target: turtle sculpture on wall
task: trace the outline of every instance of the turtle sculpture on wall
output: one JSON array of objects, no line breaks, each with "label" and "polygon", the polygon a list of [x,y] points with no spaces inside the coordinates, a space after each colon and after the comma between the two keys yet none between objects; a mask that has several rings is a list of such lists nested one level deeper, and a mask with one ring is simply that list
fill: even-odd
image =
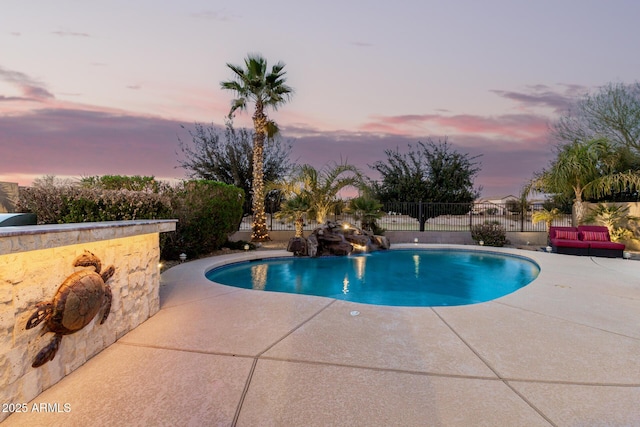
[{"label": "turtle sculpture on wall", "polygon": [[45,321],[42,333],[51,332],[55,334],[51,342],[38,353],[33,362],[32,367],[38,367],[52,360],[55,356],[63,335],[75,333],[90,323],[102,308],[103,312],[100,324],[104,323],[109,315],[112,299],[111,288],[105,283],[115,274],[115,269],[112,265],[101,272],[101,262],[92,252],[86,251],[72,262],[75,267],[94,267],[94,270],[88,269],[75,272],[68,277],[59,287],[52,301],[38,303],[35,311],[26,323],[26,329],[30,329]]}]

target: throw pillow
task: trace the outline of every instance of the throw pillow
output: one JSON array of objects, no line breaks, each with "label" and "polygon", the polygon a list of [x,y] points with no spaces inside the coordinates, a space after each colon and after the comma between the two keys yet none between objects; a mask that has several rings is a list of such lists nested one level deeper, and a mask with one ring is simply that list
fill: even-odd
[{"label": "throw pillow", "polygon": [[578,232],[576,231],[564,230],[556,230],[555,234],[555,238],[557,239],[574,240],[578,240]]},{"label": "throw pillow", "polygon": [[607,241],[609,240],[606,232],[598,231],[583,231],[583,240],[588,241]]}]

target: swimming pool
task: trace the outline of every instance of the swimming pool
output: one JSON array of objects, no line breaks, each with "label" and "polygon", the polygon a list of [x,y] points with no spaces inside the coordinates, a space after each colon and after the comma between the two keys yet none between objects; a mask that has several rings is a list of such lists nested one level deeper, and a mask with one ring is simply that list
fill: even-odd
[{"label": "swimming pool", "polygon": [[317,258],[293,257],[265,259],[231,264],[208,271],[205,276],[211,281],[240,288],[321,296],[368,304],[398,306],[449,306],[473,304],[492,300],[516,291],[536,278],[540,270],[536,263],[524,257],[487,251],[444,249],[420,249],[410,250],[400,249],[343,257],[321,257]]}]

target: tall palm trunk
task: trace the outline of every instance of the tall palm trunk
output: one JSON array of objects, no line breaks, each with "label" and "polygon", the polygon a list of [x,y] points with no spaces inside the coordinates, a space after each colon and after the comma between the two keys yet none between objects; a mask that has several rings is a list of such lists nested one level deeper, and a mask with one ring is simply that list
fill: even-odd
[{"label": "tall palm trunk", "polygon": [[574,202],[572,212],[572,226],[576,227],[582,224],[586,213],[586,208],[584,202],[580,199],[576,199]]},{"label": "tall palm trunk", "polygon": [[304,219],[302,215],[299,215],[295,220],[295,236],[296,238],[300,238],[304,237]]},{"label": "tall palm trunk", "polygon": [[576,227],[582,224],[586,213],[586,208],[583,202],[582,196],[584,189],[579,185],[572,187],[574,188],[575,198],[572,208],[572,226]]},{"label": "tall palm trunk", "polygon": [[266,223],[263,162],[264,164],[264,145],[267,123],[267,118],[264,113],[262,103],[257,102],[253,119],[254,129],[253,166],[253,181],[252,208],[253,212],[252,241],[266,241],[270,240]]}]

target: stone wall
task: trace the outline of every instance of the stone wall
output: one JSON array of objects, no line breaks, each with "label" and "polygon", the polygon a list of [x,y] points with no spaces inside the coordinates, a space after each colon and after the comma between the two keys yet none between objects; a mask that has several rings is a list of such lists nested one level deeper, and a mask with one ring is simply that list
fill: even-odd
[{"label": "stone wall", "polygon": [[[100,227],[92,228],[90,224],[77,227],[48,226],[49,232],[39,233],[37,228],[45,226],[8,227],[0,232],[0,328],[3,332],[0,336],[0,402],[15,403],[28,402],[73,371],[159,310],[159,232],[175,229],[175,223],[167,221],[131,221],[114,223],[115,227],[110,227],[108,223],[97,223]],[[35,304],[52,299],[60,285],[69,275],[84,267],[72,267],[73,260],[88,249],[102,261],[103,269],[110,265],[115,265],[115,275],[108,280],[113,296],[110,316],[101,326],[97,317],[81,330],[73,334],[64,336],[54,359],[38,368],[31,367],[34,357],[53,337],[52,333],[41,334],[44,322],[30,330],[25,330],[26,321],[34,311]],[[10,414],[0,413],[0,421]]]}]

